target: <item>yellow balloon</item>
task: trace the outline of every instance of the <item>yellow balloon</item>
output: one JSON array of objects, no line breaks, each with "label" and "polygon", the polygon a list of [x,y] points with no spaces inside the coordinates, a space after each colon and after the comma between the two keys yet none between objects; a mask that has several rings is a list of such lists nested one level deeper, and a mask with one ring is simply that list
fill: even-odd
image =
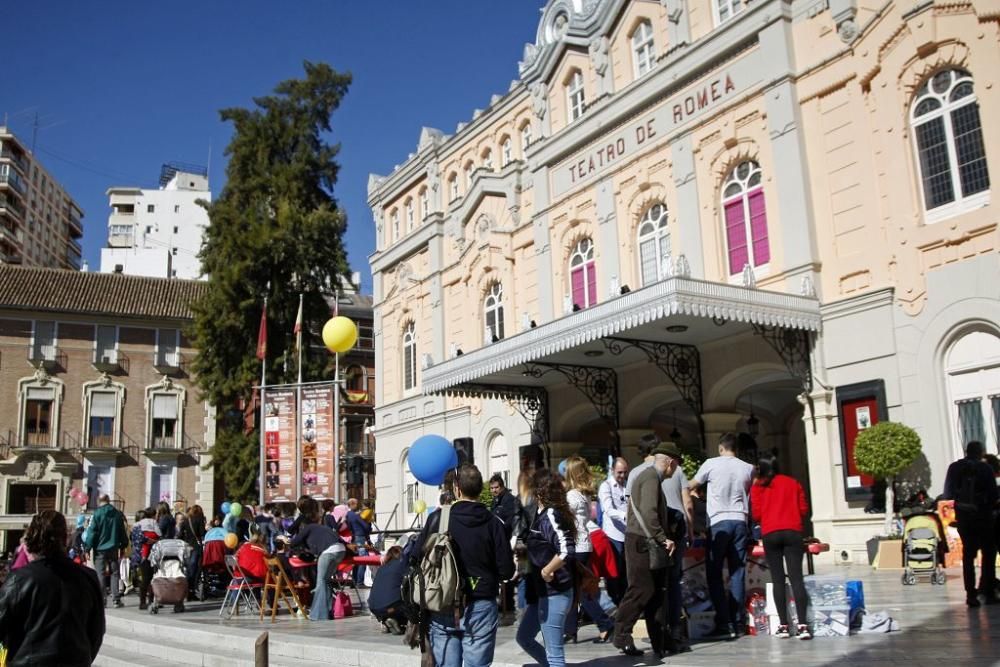
[{"label": "yellow balloon", "polygon": [[360,513],[360,517],[366,522],[371,522],[373,516],[373,512],[370,508],[366,508]]},{"label": "yellow balloon", "polygon": [[224,537],[224,542],[227,548],[231,549],[235,549],[238,544],[238,536],[234,533],[229,533]]},{"label": "yellow balloon", "polygon": [[414,511],[418,514],[422,513],[426,510],[427,506],[425,500],[419,499],[414,502]]},{"label": "yellow balloon", "polygon": [[327,321],[322,330],[322,338],[325,345],[331,352],[340,353],[344,353],[351,349],[355,344],[358,336],[358,331],[354,322],[348,318],[343,316],[337,316]]}]

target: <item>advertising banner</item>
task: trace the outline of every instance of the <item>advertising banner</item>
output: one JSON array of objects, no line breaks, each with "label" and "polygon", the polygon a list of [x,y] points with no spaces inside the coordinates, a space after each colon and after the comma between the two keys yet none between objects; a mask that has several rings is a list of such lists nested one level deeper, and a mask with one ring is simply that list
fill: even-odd
[{"label": "advertising banner", "polygon": [[319,498],[332,498],[334,490],[334,452],[333,385],[303,387],[301,391],[301,406],[299,418],[301,441],[301,494]]},{"label": "advertising banner", "polygon": [[262,502],[288,501],[293,503],[297,498],[297,490],[299,479],[296,430],[297,419],[296,392],[294,388],[264,389],[263,447],[262,458],[264,465],[264,482],[262,492]]}]

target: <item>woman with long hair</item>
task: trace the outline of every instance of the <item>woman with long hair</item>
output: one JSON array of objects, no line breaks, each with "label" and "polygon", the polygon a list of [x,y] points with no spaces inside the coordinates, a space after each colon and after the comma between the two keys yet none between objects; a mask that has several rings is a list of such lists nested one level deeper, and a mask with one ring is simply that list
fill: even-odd
[{"label": "woman with long hair", "polygon": [[786,592],[784,583],[786,570],[793,590],[798,620],[796,635],[799,639],[811,639],[811,634],[805,621],[808,602],[802,571],[804,548],[803,517],[808,514],[809,508],[803,487],[795,478],[780,474],[777,456],[763,456],[758,461],[758,475],[751,488],[751,510],[753,520],[760,523],[765,553],[772,581],[777,582],[774,588],[774,595],[780,621],[775,637],[786,638],[790,637]]},{"label": "woman with long hair", "polygon": [[165,501],[161,501],[157,504],[156,513],[156,520],[160,529],[161,539],[174,539],[176,536],[176,520],[169,504]]},{"label": "woman with long hair", "polygon": [[300,525],[291,541],[291,546],[305,548],[317,559],[317,572],[312,604],[310,608],[310,620],[328,620],[331,612],[331,599],[328,584],[331,575],[346,555],[346,546],[338,534],[323,522],[320,506],[317,500],[304,496],[298,502]]},{"label": "woman with long hair", "polygon": [[[536,471],[531,482],[537,507],[526,541],[529,565],[526,588],[526,606],[517,634],[517,642],[537,663],[551,667],[565,666],[564,639],[565,620],[574,598],[574,578],[568,564],[575,552],[576,530],[573,515],[568,506],[561,477],[555,472],[544,468]],[[544,646],[536,640],[540,630]]]},{"label": "woman with long hair", "polygon": [[[593,476],[586,460],[579,456],[570,456],[566,462],[565,486],[567,505],[574,519],[576,536],[574,561],[589,570],[591,554],[593,550],[587,526],[591,512],[591,502],[595,494]],[[601,635],[600,640],[605,643],[612,638],[613,622],[603,610],[596,597],[583,592],[581,596],[581,604],[588,615],[596,624]],[[572,605],[566,619],[565,637],[576,644],[578,627],[578,611],[576,605]],[[571,565],[571,570],[578,577],[575,565]]]}]

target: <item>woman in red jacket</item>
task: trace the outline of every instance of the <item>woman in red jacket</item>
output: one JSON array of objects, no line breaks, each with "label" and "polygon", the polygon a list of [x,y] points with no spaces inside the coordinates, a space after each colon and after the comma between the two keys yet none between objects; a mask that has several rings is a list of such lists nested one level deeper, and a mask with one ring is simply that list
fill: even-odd
[{"label": "woman in red jacket", "polygon": [[781,638],[789,638],[787,597],[784,583],[787,564],[787,573],[793,590],[798,618],[796,636],[800,639],[810,639],[811,635],[805,621],[808,600],[803,580],[802,565],[804,551],[802,518],[808,514],[809,509],[804,490],[800,483],[793,478],[779,473],[777,456],[764,456],[758,460],[758,475],[751,489],[751,509],[753,521],[760,523],[767,562],[770,570],[775,600],[781,622],[775,636]]}]

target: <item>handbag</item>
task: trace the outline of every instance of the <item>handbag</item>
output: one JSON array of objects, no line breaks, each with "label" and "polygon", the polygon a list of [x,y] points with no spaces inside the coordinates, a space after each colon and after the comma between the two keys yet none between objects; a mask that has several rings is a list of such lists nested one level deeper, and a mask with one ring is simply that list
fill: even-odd
[{"label": "handbag", "polygon": [[334,619],[339,619],[355,615],[354,614],[352,601],[346,591],[340,590],[334,594],[332,608],[332,614]]},{"label": "handbag", "polygon": [[670,556],[663,545],[655,540],[651,535],[638,509],[633,505],[632,510],[645,536],[646,543],[649,556],[649,568],[653,571],[663,569],[669,566],[670,562]]}]

